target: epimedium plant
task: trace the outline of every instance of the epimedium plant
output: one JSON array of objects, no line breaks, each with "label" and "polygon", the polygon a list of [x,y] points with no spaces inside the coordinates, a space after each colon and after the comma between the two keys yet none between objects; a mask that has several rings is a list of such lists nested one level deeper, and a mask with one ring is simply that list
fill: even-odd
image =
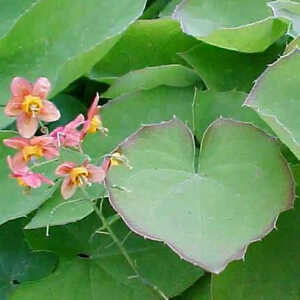
[{"label": "epimedium plant", "polygon": [[299,174],[298,111],[299,29],[300,1],[206,0],[151,0],[85,1],[21,0],[4,6],[0,14],[4,21],[0,25],[1,76],[0,159],[1,170],[0,235],[0,298],[4,300],[59,300],[104,299],[144,300],[281,299],[294,300],[299,298],[299,213],[297,205]]}]

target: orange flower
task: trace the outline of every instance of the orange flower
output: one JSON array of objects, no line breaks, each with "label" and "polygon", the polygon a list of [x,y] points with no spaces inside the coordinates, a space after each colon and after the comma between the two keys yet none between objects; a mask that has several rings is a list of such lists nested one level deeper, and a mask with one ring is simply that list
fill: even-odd
[{"label": "orange flower", "polygon": [[2,140],[6,146],[19,150],[13,157],[14,164],[19,167],[23,167],[33,158],[39,158],[44,157],[49,160],[59,155],[58,148],[57,150],[55,139],[49,136],[39,136],[28,139],[21,137],[16,137]]},{"label": "orange flower", "polygon": [[39,124],[39,120],[47,122],[52,122],[57,120],[60,118],[60,114],[55,105],[46,99],[51,87],[51,85],[48,79],[43,77],[37,79],[37,80],[33,85],[23,78],[19,77],[14,77],[11,83],[11,90],[12,96],[5,108],[5,114],[10,117],[16,117],[17,121],[17,128],[21,136],[28,138],[32,137],[36,133]]},{"label": "orange flower", "polygon": [[56,175],[65,177],[61,187],[61,193],[64,199],[67,199],[73,196],[77,188],[83,186],[88,185],[92,183],[102,183],[105,178],[107,172],[108,166],[107,159],[102,166],[96,166],[91,164],[86,160],[82,165],[78,166],[73,162],[66,162],[60,165],[56,170]]}]

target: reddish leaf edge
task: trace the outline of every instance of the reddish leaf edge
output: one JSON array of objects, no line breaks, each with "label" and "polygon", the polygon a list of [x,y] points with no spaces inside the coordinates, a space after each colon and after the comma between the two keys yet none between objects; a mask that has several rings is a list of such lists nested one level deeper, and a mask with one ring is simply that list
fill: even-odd
[{"label": "reddish leaf edge", "polygon": [[[230,122],[240,126],[247,126],[259,132],[268,138],[278,146],[279,157],[284,165],[290,182],[290,191],[287,199],[285,208],[277,214],[263,232],[263,233],[255,237],[243,246],[233,255],[226,260],[224,262],[219,268],[214,269],[202,262],[194,259],[186,255],[184,251],[170,242],[136,228],[134,224],[127,218],[125,213],[118,207],[113,197],[109,179],[107,176],[104,183],[108,194],[109,201],[114,210],[118,213],[123,221],[131,231],[141,236],[145,239],[149,239],[155,241],[162,242],[170,248],[182,259],[209,272],[216,274],[220,274],[227,266],[230,262],[242,259],[244,262],[246,252],[249,245],[255,242],[260,241],[274,229],[277,229],[276,224],[279,216],[281,212],[294,208],[294,202],[296,194],[295,189],[295,181],[291,170],[283,155],[281,154],[277,138],[267,134],[261,129],[248,122],[242,122],[227,118],[220,117],[210,124],[206,130],[203,136],[200,147],[200,152],[204,144],[206,137],[214,127],[219,126],[224,122]],[[181,120],[174,116],[173,119],[159,123],[144,125],[134,133],[128,137],[116,147],[112,153],[116,151],[123,146],[130,146],[136,139],[141,132],[154,128],[161,128],[168,127],[173,124],[179,125],[190,140],[194,148],[194,154],[195,152],[195,145],[194,136],[191,130]]]}]

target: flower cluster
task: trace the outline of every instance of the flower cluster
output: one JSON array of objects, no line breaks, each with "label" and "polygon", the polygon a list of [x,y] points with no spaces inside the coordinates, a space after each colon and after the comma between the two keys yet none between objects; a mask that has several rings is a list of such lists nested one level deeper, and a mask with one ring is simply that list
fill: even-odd
[{"label": "flower cluster", "polygon": [[[16,126],[20,136],[6,139],[2,142],[7,146],[17,150],[13,157],[9,156],[7,158],[8,165],[11,171],[10,177],[15,178],[19,185],[27,189],[40,187],[42,183],[53,185],[54,182],[41,174],[32,172],[30,165],[35,163],[38,159],[43,158],[47,160],[59,159],[59,149],[62,147],[70,147],[81,151],[81,145],[87,134],[99,131],[105,134],[109,133],[107,129],[103,127],[100,115],[99,99],[99,95],[97,94],[88,112],[86,120],[84,115],[80,114],[72,121],[66,125],[58,127],[49,133],[43,122],[52,122],[57,121],[60,117],[60,113],[56,106],[47,99],[51,86],[49,80],[43,77],[39,78],[33,85],[25,79],[20,77],[16,77],[12,80],[11,87],[11,92],[12,96],[5,108],[5,115],[16,118]],[[62,196],[66,199],[70,198],[75,192],[77,187],[80,187],[94,183],[102,183],[111,165],[117,165],[120,160],[119,153],[115,153],[109,158],[105,158],[101,166],[92,165],[88,160],[84,161],[81,165],[77,165],[73,162],[63,161],[56,170],[55,174],[64,178],[61,188]],[[40,127],[41,135],[36,135]]]}]

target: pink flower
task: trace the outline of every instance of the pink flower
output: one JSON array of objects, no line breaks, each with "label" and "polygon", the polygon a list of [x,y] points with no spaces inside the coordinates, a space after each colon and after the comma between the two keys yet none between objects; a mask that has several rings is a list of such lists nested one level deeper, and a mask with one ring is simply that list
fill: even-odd
[{"label": "pink flower", "polygon": [[39,124],[39,120],[47,122],[52,122],[57,120],[60,118],[60,114],[55,105],[46,99],[51,87],[51,85],[48,79],[43,77],[37,79],[37,80],[33,85],[23,78],[19,77],[14,77],[11,83],[11,90],[12,96],[5,108],[5,114],[10,117],[16,117],[17,124],[17,128],[21,136],[28,138],[32,137],[36,133]]},{"label": "pink flower", "polygon": [[36,188],[40,187],[42,183],[45,183],[50,185],[54,185],[54,182],[49,179],[41,174],[30,171],[28,167],[24,166],[25,167],[20,168],[14,165],[14,163],[10,156],[8,156],[7,159],[8,165],[11,171],[12,172],[10,176],[13,178],[16,178],[19,185],[24,187],[27,188]]},{"label": "pink flower", "polygon": [[80,147],[81,139],[81,134],[79,130],[77,129],[80,125],[84,124],[84,117],[81,113],[72,121],[66,125],[65,126],[61,126],[52,131],[50,135],[52,137],[55,139],[59,147],[61,146],[70,147]]},{"label": "pink flower", "polygon": [[81,140],[82,138],[83,140],[87,133],[96,133],[98,130],[107,135],[108,129],[103,127],[100,115],[99,116],[100,111],[100,107],[98,106],[99,100],[99,96],[98,92],[89,110],[87,115],[87,119],[84,124],[83,128],[81,132]]},{"label": "pink flower", "polygon": [[103,164],[102,166],[96,166],[91,164],[86,160],[82,165],[78,166],[72,162],[66,162],[60,165],[56,170],[56,175],[65,177],[61,187],[61,193],[64,199],[67,199],[73,196],[75,192],[77,187],[88,185],[92,183],[102,183],[106,175],[107,171],[107,164]]},{"label": "pink flower", "polygon": [[32,158],[39,158],[44,157],[49,160],[59,155],[54,138],[49,136],[38,136],[40,137],[35,137],[28,139],[21,137],[16,137],[3,140],[3,143],[7,146],[19,150],[15,155],[12,160],[13,160],[15,166],[22,167],[26,165]]}]

